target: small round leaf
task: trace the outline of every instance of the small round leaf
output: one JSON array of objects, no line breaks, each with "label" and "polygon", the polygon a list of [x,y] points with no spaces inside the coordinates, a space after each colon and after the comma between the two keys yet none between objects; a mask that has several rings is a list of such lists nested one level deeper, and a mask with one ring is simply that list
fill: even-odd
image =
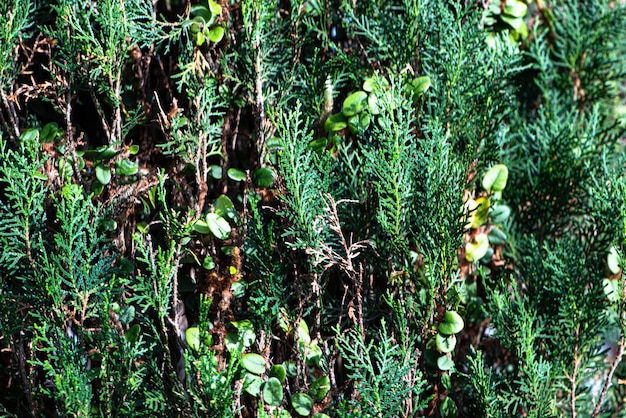
[{"label": "small round leaf", "polygon": [[216,199],[215,204],[215,213],[220,216],[224,218],[228,218],[234,221],[236,221],[238,217],[238,214],[231,199],[227,196],[222,194]]},{"label": "small round leaf", "polygon": [[113,232],[117,230],[118,225],[116,221],[115,220],[110,218],[107,218],[101,221],[101,225],[105,231],[109,232]]},{"label": "small round leaf", "polygon": [[370,116],[368,112],[362,112],[349,118],[348,123],[351,132],[356,133],[365,131],[369,127],[370,123]]},{"label": "small round leaf", "polygon": [[308,416],[312,410],[313,404],[313,399],[309,395],[302,393],[297,393],[291,398],[291,403],[294,409],[299,415],[304,416]]},{"label": "small round leaf", "polygon": [[369,111],[372,115],[376,115],[380,114],[380,109],[378,106],[378,97],[374,94],[370,94],[368,97],[368,107]]},{"label": "small round leaf", "polygon": [[216,26],[209,31],[207,37],[211,42],[216,43],[220,42],[223,39],[225,31],[223,27],[221,26]]},{"label": "small round leaf", "polygon": [[138,165],[128,159],[124,159],[116,162],[116,174],[123,176],[130,176],[135,175],[138,171]]},{"label": "small round leaf", "polygon": [[104,187],[105,186],[101,183],[96,179],[97,180],[94,180],[91,186],[91,191],[95,194],[93,195],[99,196],[103,191]]},{"label": "small round leaf", "polygon": [[367,100],[368,94],[363,91],[357,91],[346,98],[343,103],[342,112],[346,117],[352,116],[366,109],[367,107]]},{"label": "small round leaf", "polygon": [[446,390],[450,390],[452,386],[451,383],[450,374],[442,374],[441,377],[441,382],[443,386]]},{"label": "small round leaf", "polygon": [[85,167],[85,162],[83,157],[81,156],[83,155],[78,155],[78,151],[77,153],[76,163],[77,165],[79,170],[83,170]]},{"label": "small round leaf", "polygon": [[444,371],[448,371],[453,369],[454,368],[454,364],[453,360],[448,356],[450,355],[443,355],[437,359],[437,365],[440,370]]},{"label": "small round leaf", "polygon": [[324,375],[315,380],[310,386],[309,390],[309,394],[315,398],[319,403],[323,400],[330,389],[330,382],[329,377]]},{"label": "small round leaf", "polygon": [[208,2],[209,8],[212,14],[215,15],[220,15],[221,13],[222,8],[221,7],[215,0],[209,0]]},{"label": "small round leaf", "polygon": [[188,327],[185,332],[185,338],[187,343],[189,347],[195,351],[198,351],[200,346],[199,335],[199,331],[198,327]]},{"label": "small round leaf", "polygon": [[201,219],[199,219],[192,224],[191,227],[192,230],[201,234],[208,234],[210,231],[209,226],[207,222]]},{"label": "small round leaf", "polygon": [[233,299],[234,298],[240,298],[244,296],[247,286],[246,288],[246,283],[242,281],[236,281],[231,284],[231,290]]},{"label": "small round leaf", "polygon": [[420,95],[427,91],[431,85],[431,81],[429,77],[427,76],[422,76],[414,78],[411,82],[411,86],[415,94]]},{"label": "small round leaf", "polygon": [[281,404],[283,400],[283,389],[281,383],[278,379],[274,377],[270,377],[264,384],[262,393],[264,402],[272,406],[277,406]]},{"label": "small round leaf", "polygon": [[241,361],[243,367],[250,372],[259,375],[265,373],[265,359],[260,355],[256,353],[249,353],[242,356]]},{"label": "small round leaf", "polygon": [[112,147],[104,145],[98,148],[93,152],[94,154],[94,159],[98,160],[102,160],[109,159],[111,158],[117,154],[116,150]]},{"label": "small round leaf", "polygon": [[205,43],[206,39],[206,38],[203,32],[201,31],[197,31],[199,32],[192,32],[191,35],[193,40],[196,45],[197,46],[201,46]]},{"label": "small round leaf", "polygon": [[504,164],[499,164],[490,168],[484,176],[482,182],[483,188],[487,191],[503,191],[506,185],[508,178],[508,169]]},{"label": "small round leaf", "polygon": [[308,366],[313,366],[320,367],[323,355],[322,351],[316,342],[308,345],[305,350],[306,355],[305,356],[305,361]]},{"label": "small round leaf", "polygon": [[60,174],[61,173],[67,178],[73,176],[74,172],[73,166],[71,162],[67,159],[64,158],[60,158],[57,163]]},{"label": "small round leaf", "polygon": [[309,0],[304,3],[304,11],[305,15],[313,17],[322,15],[324,9],[322,7],[319,0]]},{"label": "small round leaf", "polygon": [[440,408],[441,417],[444,418],[456,418],[458,414],[458,409],[452,398],[448,397],[446,397],[442,402]]},{"label": "small round leaf", "polygon": [[107,185],[111,180],[111,171],[110,167],[99,164],[95,166],[96,179],[103,185]]},{"label": "small round leaf", "polygon": [[149,224],[146,222],[138,222],[136,226],[137,230],[138,231],[142,234],[146,234],[149,232],[150,228]]},{"label": "small round leaf", "polygon": [[494,224],[503,224],[509,217],[511,213],[511,208],[508,206],[503,204],[499,204],[491,208],[490,215],[492,220]]},{"label": "small round leaf", "polygon": [[227,221],[222,217],[215,213],[208,213],[206,218],[208,227],[213,235],[217,238],[221,240],[227,239],[231,232],[231,228]]},{"label": "small round leaf", "polygon": [[232,355],[236,353],[240,353],[244,348],[244,344],[242,339],[238,333],[232,331],[228,331],[224,340],[224,344],[228,350]]},{"label": "small round leaf", "polygon": [[494,228],[489,232],[488,239],[490,244],[497,245],[502,245],[506,243],[507,237],[505,233],[503,231],[498,228]]},{"label": "small round leaf", "polygon": [[240,338],[242,343],[244,347],[249,347],[255,342],[256,336],[252,322],[249,320],[243,320],[237,321],[230,322],[230,325],[237,329],[239,338]]},{"label": "small round leaf", "polygon": [[211,177],[218,180],[222,178],[223,172],[222,167],[218,165],[211,165],[207,168],[209,169],[209,173]]},{"label": "small round leaf", "polygon": [[127,306],[125,306],[121,308],[120,308],[118,316],[119,321],[123,324],[130,324],[135,318],[135,307],[131,305]]},{"label": "small round leaf", "polygon": [[140,331],[140,324],[136,324],[132,326],[125,332],[124,336],[128,342],[132,344],[136,343],[138,339]]},{"label": "small round leaf", "polygon": [[40,141],[44,143],[49,142],[53,142],[57,140],[62,138],[62,131],[56,122],[48,122],[42,129],[40,135]]},{"label": "small round leaf", "polygon": [[506,1],[503,13],[507,15],[512,17],[521,18],[525,16],[527,12],[528,6],[523,1],[517,0],[512,0]]},{"label": "small round leaf", "polygon": [[440,333],[437,333],[436,338],[436,345],[438,350],[443,353],[449,353],[453,351],[456,345],[456,338],[453,334],[451,335],[444,335]]},{"label": "small round leaf", "polygon": [[39,130],[32,128],[31,129],[27,129],[22,132],[20,136],[20,140],[24,142],[31,142],[36,140],[39,134]]},{"label": "small round leaf", "polygon": [[276,179],[276,173],[269,167],[262,167],[254,172],[252,175],[252,179],[254,183],[257,187],[263,188],[267,188],[271,187],[274,183]]},{"label": "small round leaf", "polygon": [[487,234],[479,234],[475,237],[474,242],[468,242],[465,249],[466,251],[466,258],[468,262],[474,262],[479,260],[484,257],[487,252],[489,248],[489,242]]},{"label": "small round leaf", "polygon": [[297,331],[298,340],[300,344],[308,345],[311,343],[311,339],[309,331],[309,327],[303,319],[301,319],[298,324]]},{"label": "small round leaf", "polygon": [[320,153],[324,150],[326,149],[328,143],[328,139],[324,137],[316,139],[312,140],[309,144],[309,147],[314,151],[318,153]]},{"label": "small round leaf", "polygon": [[370,93],[374,90],[375,86],[375,81],[374,77],[369,77],[371,78],[366,79],[363,84],[362,87],[364,91]]},{"label": "small round leaf", "polygon": [[228,177],[232,180],[237,181],[243,181],[246,179],[246,175],[245,171],[239,169],[233,168],[229,168],[227,172]]},{"label": "small round leaf", "polygon": [[464,326],[464,322],[460,315],[455,311],[447,311],[444,315],[441,323],[439,324],[438,329],[440,333],[446,335],[450,335],[458,333],[463,330]]},{"label": "small round leaf", "polygon": [[283,363],[283,365],[285,369],[287,377],[293,378],[297,376],[297,368],[295,362],[291,361],[287,361]]},{"label": "small round leaf", "polygon": [[504,22],[513,29],[521,33],[527,32],[527,28],[523,18],[519,17],[513,17],[509,15],[503,14],[501,16],[502,21]]},{"label": "small round leaf", "polygon": [[246,373],[244,377],[242,388],[245,392],[255,397],[259,396],[263,382],[262,378],[256,375],[250,373]]},{"label": "small round leaf", "polygon": [[196,17],[201,17],[204,22],[208,22],[210,21],[212,17],[211,12],[208,8],[203,5],[197,4],[199,5],[195,5],[191,6],[190,11],[190,15]]},{"label": "small round leaf", "polygon": [[269,376],[277,378],[281,383],[285,381],[286,377],[286,370],[284,366],[280,364],[272,365],[270,369]]},{"label": "small round leaf", "polygon": [[206,256],[203,261],[203,265],[202,263],[203,268],[207,270],[211,270],[215,268],[215,263],[212,257],[210,256]]},{"label": "small round leaf", "polygon": [[494,253],[494,250],[490,247],[488,247],[486,252],[484,256],[479,260],[479,262],[485,265],[488,265],[492,261]]},{"label": "small round leaf", "polygon": [[324,123],[324,129],[329,133],[340,131],[344,129],[348,126],[348,122],[346,118],[343,113],[338,113],[329,116]]},{"label": "small round leaf", "polygon": [[617,302],[619,300],[620,290],[620,280],[608,279],[604,278],[603,281],[603,287],[604,293],[608,300],[613,303]]},{"label": "small round leaf", "polygon": [[471,217],[472,221],[470,227],[475,229],[479,227],[484,224],[487,220],[489,213],[490,202],[488,198],[484,197],[478,197],[475,201],[476,209],[472,212]]}]

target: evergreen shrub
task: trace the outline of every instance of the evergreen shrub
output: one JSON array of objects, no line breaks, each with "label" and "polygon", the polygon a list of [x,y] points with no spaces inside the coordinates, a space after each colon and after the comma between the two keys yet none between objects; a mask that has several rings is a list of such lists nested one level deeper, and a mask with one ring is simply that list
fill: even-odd
[{"label": "evergreen shrub", "polygon": [[626,185],[624,149],[626,118],[626,3],[621,0],[387,0],[193,0],[1,0],[0,13],[0,416],[189,417],[626,417],[626,367],[622,361],[626,344]]}]

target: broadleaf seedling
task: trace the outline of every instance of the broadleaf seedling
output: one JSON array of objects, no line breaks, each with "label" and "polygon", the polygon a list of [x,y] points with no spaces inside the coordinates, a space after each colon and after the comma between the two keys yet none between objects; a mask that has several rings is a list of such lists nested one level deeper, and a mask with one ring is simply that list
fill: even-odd
[{"label": "broadleaf seedling", "polygon": [[264,384],[262,393],[263,397],[263,401],[267,404],[273,406],[278,406],[282,403],[284,395],[283,390],[281,383],[278,379],[274,377],[270,377]]},{"label": "broadleaf seedling", "polygon": [[474,238],[474,242],[468,242],[465,247],[466,257],[467,261],[474,262],[479,260],[484,257],[487,252],[489,248],[489,242],[487,234],[479,234]]},{"label": "broadleaf seedling", "polygon": [[222,217],[215,213],[208,213],[206,217],[206,223],[208,227],[211,232],[217,239],[224,240],[228,238],[231,232],[231,228],[228,222]]},{"label": "broadleaf seedling", "polygon": [[302,393],[297,393],[292,396],[291,402],[293,409],[294,407],[295,412],[302,416],[307,416],[310,414],[313,407],[313,399],[308,394]]},{"label": "broadleaf seedling", "polygon": [[462,318],[456,311],[451,310],[446,312],[445,313],[441,322],[438,327],[439,332],[445,335],[450,335],[458,333],[463,330],[464,326],[464,322]]},{"label": "broadleaf seedling", "polygon": [[246,178],[246,174],[243,170],[235,168],[229,168],[227,171],[227,175],[231,180],[238,181],[244,181]]},{"label": "broadleaf seedling", "polygon": [[437,365],[440,371],[449,371],[453,369],[454,369],[454,362],[451,358],[449,353],[442,356],[440,356],[437,360]]},{"label": "broadleaf seedling", "polygon": [[501,192],[505,189],[508,178],[508,169],[504,164],[499,164],[490,168],[485,174],[483,178],[482,183],[483,188],[487,191]]},{"label": "broadleaf seedling", "polygon": [[110,167],[100,164],[99,164],[95,166],[95,172],[97,180],[103,185],[106,185],[110,183],[112,175]]},{"label": "broadleaf seedling", "polygon": [[353,93],[346,98],[343,103],[342,109],[342,113],[348,118],[357,114],[361,112],[367,108],[367,102],[368,94],[363,91],[358,91]]},{"label": "broadleaf seedling", "polygon": [[330,380],[328,376],[324,375],[318,378],[310,385],[309,390],[309,394],[319,402],[321,402],[329,391],[331,387],[330,384]]},{"label": "broadleaf seedling", "polygon": [[436,346],[439,351],[443,353],[449,353],[453,351],[456,345],[456,335],[444,335],[440,333],[436,333]]},{"label": "broadleaf seedling", "polygon": [[245,373],[243,381],[242,390],[254,397],[258,397],[261,391],[261,387],[263,384],[263,380],[260,376],[250,373]]},{"label": "broadleaf seedling", "polygon": [[266,366],[265,360],[260,354],[254,353],[246,353],[241,358],[241,363],[242,367],[252,373],[259,375],[264,374]]},{"label": "broadleaf seedling", "polygon": [[274,183],[276,179],[276,174],[272,168],[268,167],[263,167],[254,171],[252,175],[252,180],[257,187],[263,188],[267,188],[271,187]]}]

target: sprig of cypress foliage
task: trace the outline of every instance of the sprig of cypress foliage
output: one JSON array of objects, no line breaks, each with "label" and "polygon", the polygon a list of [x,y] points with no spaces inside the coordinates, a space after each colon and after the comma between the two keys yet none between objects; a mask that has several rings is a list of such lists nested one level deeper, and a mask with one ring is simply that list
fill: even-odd
[{"label": "sprig of cypress foliage", "polygon": [[319,156],[307,147],[312,138],[311,122],[302,120],[301,104],[296,104],[295,109],[288,114],[284,112],[277,114],[275,122],[280,146],[279,157],[279,164],[287,192],[284,199],[290,210],[283,213],[294,224],[287,229],[287,233],[295,238],[294,246],[300,248],[317,247],[320,233],[316,226],[316,222],[323,210],[322,193],[328,193],[330,168],[328,156]]}]

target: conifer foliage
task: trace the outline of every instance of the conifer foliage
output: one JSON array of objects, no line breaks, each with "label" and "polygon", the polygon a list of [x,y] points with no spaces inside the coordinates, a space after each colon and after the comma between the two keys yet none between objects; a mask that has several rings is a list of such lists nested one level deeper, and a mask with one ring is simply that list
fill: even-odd
[{"label": "conifer foliage", "polygon": [[617,0],[488,0],[484,1],[368,0],[153,0],[0,0],[0,262],[0,416],[314,417],[626,417],[626,281],[626,188],[624,146],[626,119],[626,2]]}]

